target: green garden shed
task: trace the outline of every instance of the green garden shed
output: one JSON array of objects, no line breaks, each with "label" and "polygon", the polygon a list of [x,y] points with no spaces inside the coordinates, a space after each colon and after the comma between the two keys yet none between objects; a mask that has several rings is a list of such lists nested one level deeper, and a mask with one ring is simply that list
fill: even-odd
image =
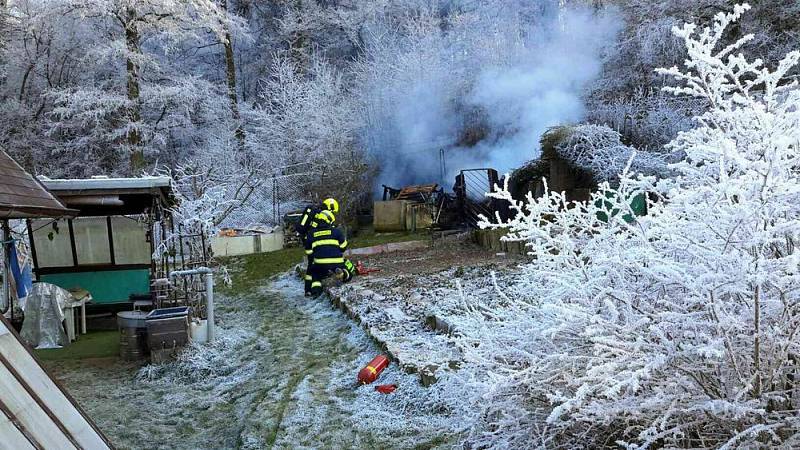
[{"label": "green garden shed", "polygon": [[66,289],[85,289],[92,297],[94,305],[122,304],[150,296],[155,267],[152,256],[154,252],[154,227],[168,218],[168,212],[173,202],[171,177],[118,178],[96,177],[89,179],[41,179],[42,184],[66,206],[79,211],[76,217],[65,219],[29,219],[27,223],[36,280],[54,284]]}]

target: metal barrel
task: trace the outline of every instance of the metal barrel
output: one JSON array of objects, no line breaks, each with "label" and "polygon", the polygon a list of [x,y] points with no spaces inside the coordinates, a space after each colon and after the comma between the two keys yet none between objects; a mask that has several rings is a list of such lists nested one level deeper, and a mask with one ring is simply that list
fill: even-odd
[{"label": "metal barrel", "polygon": [[120,355],[121,359],[129,361],[135,361],[145,359],[148,354],[147,335],[146,312],[138,311],[125,311],[117,313],[117,320],[120,337]]}]

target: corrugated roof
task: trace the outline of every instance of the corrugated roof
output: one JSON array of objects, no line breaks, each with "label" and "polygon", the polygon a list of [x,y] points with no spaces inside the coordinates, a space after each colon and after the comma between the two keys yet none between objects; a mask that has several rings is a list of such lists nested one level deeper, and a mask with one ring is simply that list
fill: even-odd
[{"label": "corrugated roof", "polygon": [[7,219],[33,217],[59,217],[72,214],[74,211],[67,209],[61,202],[39,183],[37,179],[27,172],[8,155],[0,149],[0,219]]}]

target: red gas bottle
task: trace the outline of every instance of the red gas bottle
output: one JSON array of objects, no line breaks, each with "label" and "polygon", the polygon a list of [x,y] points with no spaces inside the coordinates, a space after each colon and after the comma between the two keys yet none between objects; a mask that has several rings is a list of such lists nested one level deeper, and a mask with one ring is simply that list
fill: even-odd
[{"label": "red gas bottle", "polygon": [[389,359],[383,355],[378,355],[370,361],[368,365],[361,370],[358,375],[358,382],[362,384],[369,384],[375,381],[383,370],[389,365]]}]

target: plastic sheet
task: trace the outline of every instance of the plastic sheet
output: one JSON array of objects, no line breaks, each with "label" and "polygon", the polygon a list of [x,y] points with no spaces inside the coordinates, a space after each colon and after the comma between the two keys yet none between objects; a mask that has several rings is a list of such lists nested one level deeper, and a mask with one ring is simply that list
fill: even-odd
[{"label": "plastic sheet", "polygon": [[24,320],[21,332],[21,336],[27,343],[36,348],[58,348],[67,344],[67,337],[62,325],[64,318],[63,310],[65,306],[72,298],[69,292],[57,286],[47,283],[35,283],[27,301]]},{"label": "plastic sheet", "polygon": [[24,311],[27,298],[32,289],[32,273],[28,259],[17,249],[16,240],[8,245],[10,260],[10,268],[12,275],[12,280],[15,287],[16,297],[21,309]]}]

